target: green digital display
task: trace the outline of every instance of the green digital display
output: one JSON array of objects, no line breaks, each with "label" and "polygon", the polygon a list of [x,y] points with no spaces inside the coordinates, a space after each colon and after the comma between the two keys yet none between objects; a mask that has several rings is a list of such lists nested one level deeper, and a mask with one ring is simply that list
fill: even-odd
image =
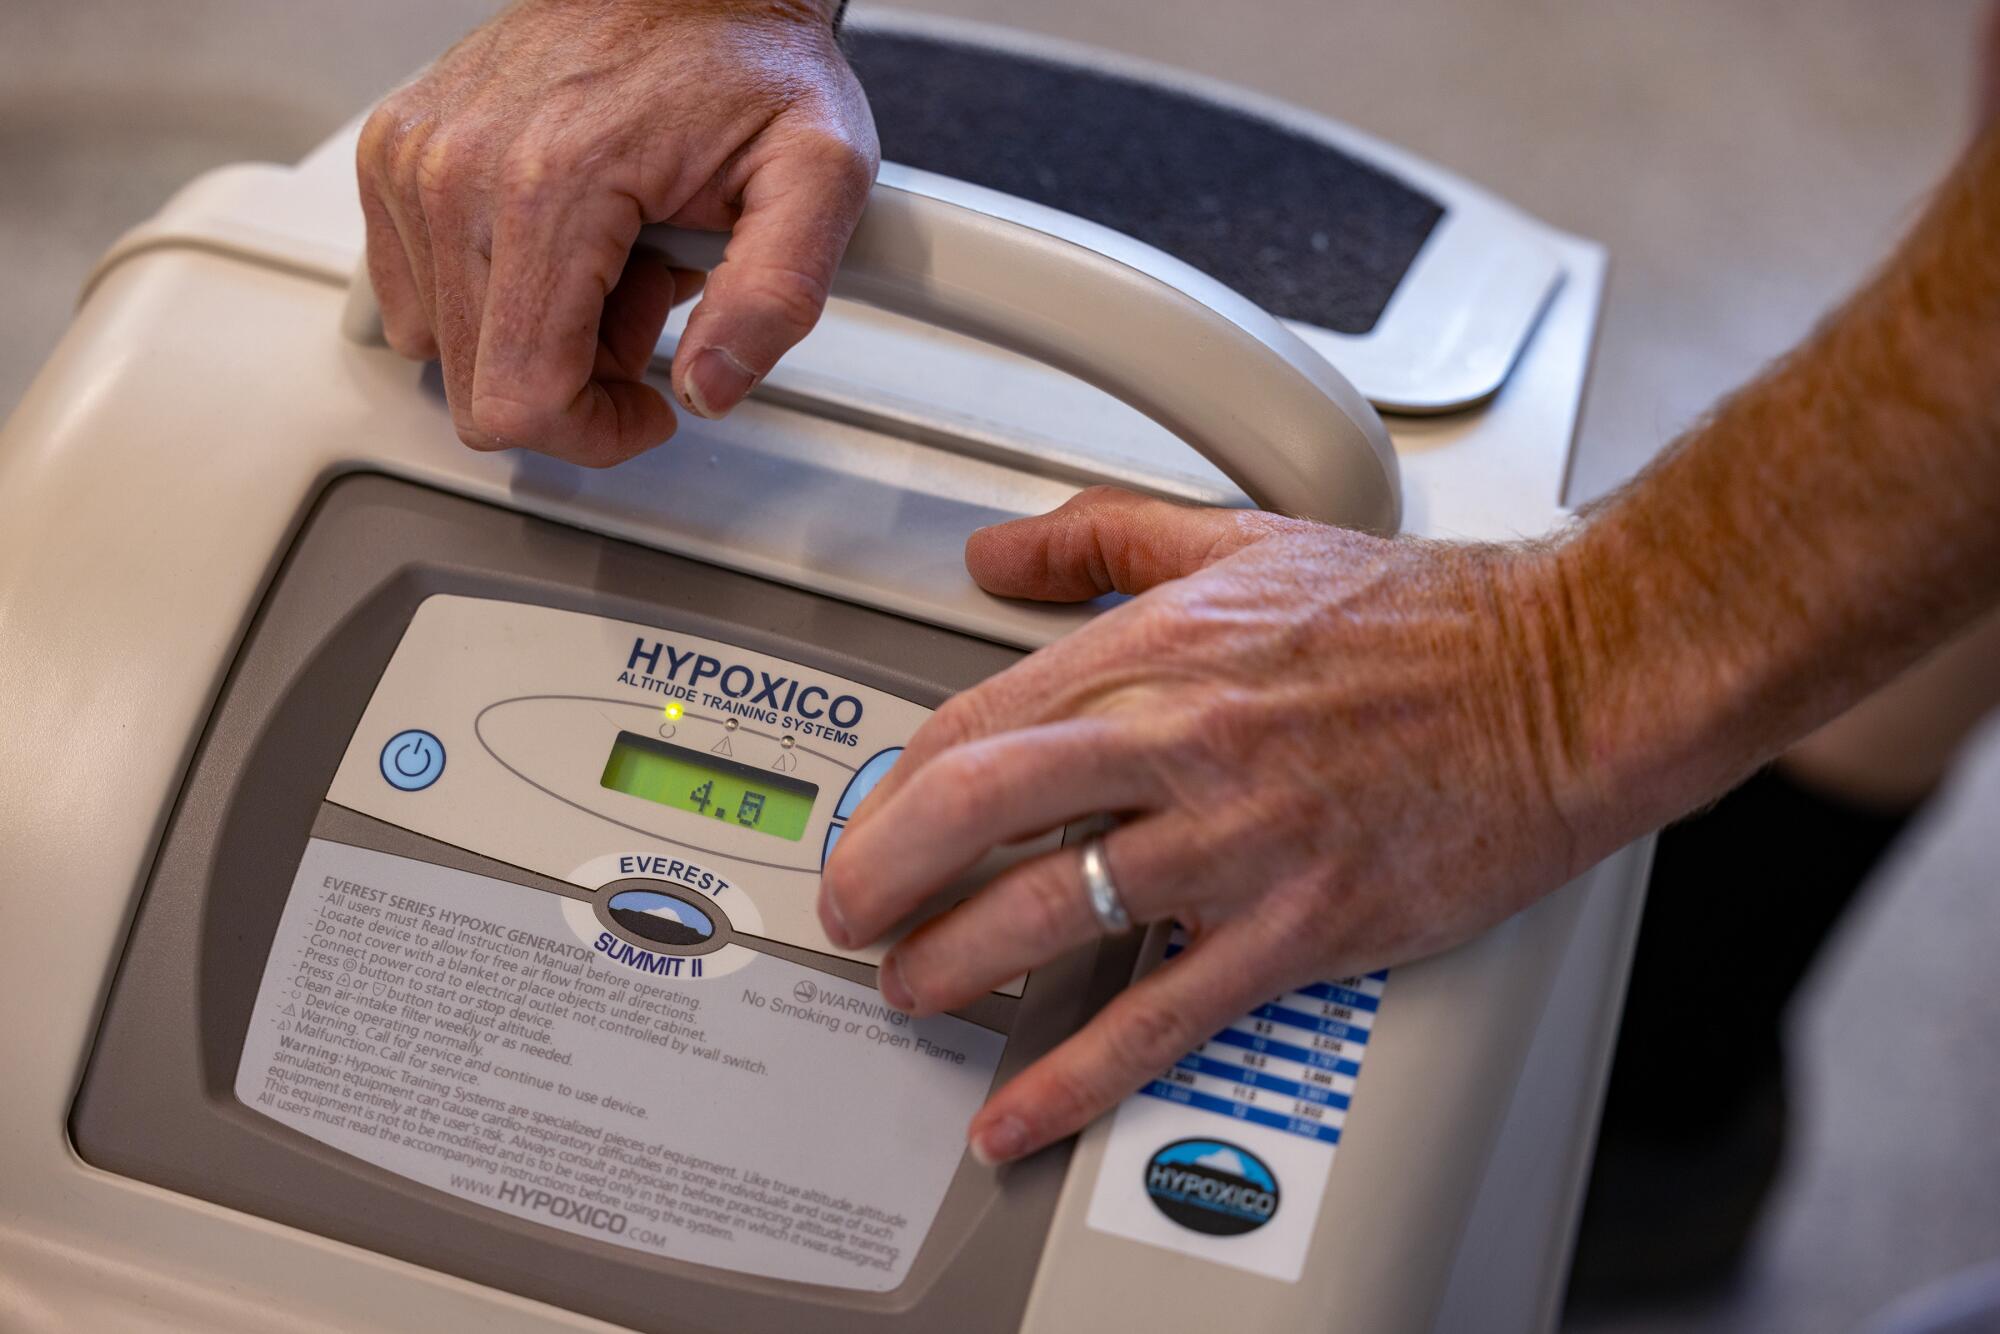
[{"label": "green digital display", "polygon": [[793,841],[802,839],[818,792],[818,786],[789,776],[629,732],[621,732],[613,745],[600,780],[603,787],[691,813],[717,824],[725,823]]}]

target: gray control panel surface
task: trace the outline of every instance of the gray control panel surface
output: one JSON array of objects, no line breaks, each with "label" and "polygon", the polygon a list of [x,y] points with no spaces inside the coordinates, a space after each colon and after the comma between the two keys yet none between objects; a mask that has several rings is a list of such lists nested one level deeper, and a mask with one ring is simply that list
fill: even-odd
[{"label": "gray control panel surface", "polygon": [[[386,479],[360,476],[330,487],[306,522],[233,668],[166,833],[71,1121],[78,1151],[96,1165],[643,1330],[1014,1328],[1018,1324],[1069,1152],[1064,1146],[996,1175],[961,1154],[963,1115],[1000,1079],[1063,1036],[1131,972],[1130,948],[1087,949],[926,1028],[873,1011],[873,955],[832,950],[802,908],[869,763],[947,696],[1014,661],[1014,650]],[[725,706],[736,691],[585,690],[568,702],[502,689],[521,672],[563,671],[592,639],[643,656],[651,633],[689,661],[727,646],[781,704],[786,672],[822,691],[788,722]],[[600,857],[575,857],[597,827],[617,830]],[[905,1090],[910,1126],[870,1092]]]}]

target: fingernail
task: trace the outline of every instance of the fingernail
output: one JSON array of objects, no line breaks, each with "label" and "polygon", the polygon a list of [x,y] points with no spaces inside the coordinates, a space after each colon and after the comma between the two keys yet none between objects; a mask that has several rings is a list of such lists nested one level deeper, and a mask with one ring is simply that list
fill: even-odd
[{"label": "fingernail", "polygon": [[975,1135],[971,1143],[971,1151],[977,1162],[990,1167],[1011,1161],[1021,1155],[1027,1144],[1027,1129],[1021,1121],[1011,1116],[1004,1116],[991,1123]]},{"label": "fingernail", "polygon": [[823,886],[819,901],[819,914],[823,931],[834,945],[841,948],[852,948],[853,944],[851,932],[830,889]]},{"label": "fingernail", "polygon": [[891,1007],[907,1013],[915,1009],[913,996],[903,978],[900,960],[897,955],[891,954],[883,962],[880,969],[879,986],[882,995]]},{"label": "fingernail", "polygon": [[757,376],[726,348],[712,347],[700,352],[684,377],[683,402],[693,411],[704,418],[717,419],[736,406],[755,384]]}]

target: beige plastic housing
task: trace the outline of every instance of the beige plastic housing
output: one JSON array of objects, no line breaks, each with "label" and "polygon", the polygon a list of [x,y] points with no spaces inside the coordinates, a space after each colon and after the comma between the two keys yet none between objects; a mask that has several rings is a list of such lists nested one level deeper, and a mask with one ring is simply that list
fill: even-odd
[{"label": "beige plastic housing", "polygon": [[[532,456],[474,454],[457,444],[434,372],[342,337],[339,321],[361,245],[349,128],[296,167],[232,167],[199,180],[106,257],[73,324],[0,435],[0,694],[13,708],[0,737],[0,985],[15,1022],[0,1037],[1,1327],[37,1330],[267,1330],[276,1311],[292,1329],[551,1331],[605,1328],[571,1313],[99,1171],[79,1161],[65,1136],[70,1104],[159,834],[246,626],[306,511],[331,477],[370,470],[1028,648],[1054,639],[1095,611],[1001,603],[973,589],[959,561],[964,535],[977,524],[1052,508],[1089,481],[1118,481],[1190,499],[1242,500],[1237,484],[1143,415],[1032,361],[842,302],[787,365],[838,398],[841,358],[923,366],[930,388],[964,406],[952,418],[857,393],[840,412],[797,412],[803,381],[784,378],[722,422],[687,421],[671,446],[611,472],[587,473]],[[1476,942],[1393,975],[1302,1279],[1280,1284],[1091,1231],[1081,1221],[1103,1132],[1085,1135],[1044,1251],[1027,1329],[1226,1327],[1234,1330],[1537,1330],[1552,1323],[1645,861],[1635,846]],[[1533,536],[1562,523],[1561,491],[1603,278],[1601,250],[1545,229],[1567,277],[1505,387],[1479,412],[1392,424],[1404,485],[1404,531],[1434,537]]]}]

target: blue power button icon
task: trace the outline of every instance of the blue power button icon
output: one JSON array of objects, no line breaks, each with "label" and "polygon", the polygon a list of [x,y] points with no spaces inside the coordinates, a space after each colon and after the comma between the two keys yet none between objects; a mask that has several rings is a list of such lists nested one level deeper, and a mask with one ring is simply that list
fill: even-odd
[{"label": "blue power button icon", "polygon": [[437,780],[445,766],[445,751],[440,741],[430,732],[419,729],[410,729],[398,733],[389,740],[381,752],[380,771],[390,785],[402,791],[417,791],[427,788]]}]

